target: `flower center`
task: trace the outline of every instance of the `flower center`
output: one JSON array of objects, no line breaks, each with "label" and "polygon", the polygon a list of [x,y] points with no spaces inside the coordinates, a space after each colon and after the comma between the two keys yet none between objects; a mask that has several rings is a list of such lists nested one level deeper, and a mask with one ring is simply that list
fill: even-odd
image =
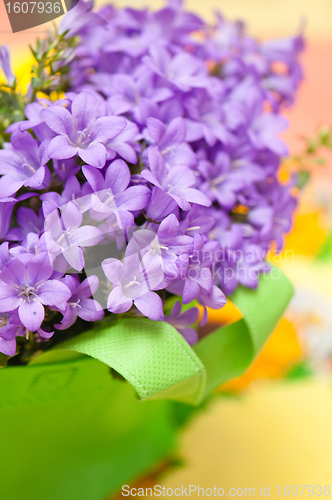
[{"label": "flower center", "polygon": [[36,169],[27,162],[26,158],[24,158],[24,161],[22,165],[22,168],[27,174],[32,175],[36,172]]},{"label": "flower center", "polygon": [[1,329],[6,326],[7,326],[9,319],[9,317],[0,317],[0,329]]},{"label": "flower center", "polygon": [[141,283],[136,280],[136,276],[134,276],[132,281],[129,282],[122,288],[126,289],[131,287],[135,285],[141,285],[139,284]]},{"label": "flower center", "polygon": [[80,304],[80,300],[82,299],[79,299],[75,302],[68,302],[68,303],[71,307],[76,308],[76,307],[81,308],[82,306]]},{"label": "flower center", "polygon": [[90,142],[90,134],[87,127],[84,130],[80,131],[77,132],[77,142],[76,146],[78,147],[82,147],[83,146],[88,142]]},{"label": "flower center", "polygon": [[23,296],[24,297],[30,302],[30,298],[32,298],[37,295],[36,290],[36,288],[28,285],[26,284],[25,286],[21,286],[21,290],[19,294],[19,296]]}]

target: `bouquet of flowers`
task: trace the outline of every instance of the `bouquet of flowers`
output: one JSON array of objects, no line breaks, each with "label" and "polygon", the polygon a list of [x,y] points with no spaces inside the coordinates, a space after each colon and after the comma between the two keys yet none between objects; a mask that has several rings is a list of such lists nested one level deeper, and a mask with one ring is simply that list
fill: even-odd
[{"label": "bouquet of flowers", "polygon": [[[35,61],[27,92],[22,92],[12,71],[7,47],[0,47],[0,63],[7,80],[0,91],[0,227],[2,243],[0,247],[0,328],[1,374],[25,373],[78,362],[83,353],[98,359],[131,382],[141,399],[171,399],[196,405],[223,381],[243,372],[268,337],[289,301],[292,289],[285,277],[263,260],[273,241],[280,251],[284,233],[289,232],[296,203],[296,177],[283,184],[278,177],[278,168],[288,149],[277,134],[287,126],[281,110],[292,103],[302,75],[298,57],[303,48],[303,36],[261,43],[246,35],[242,22],[230,23],[218,14],[215,25],[210,27],[197,16],[182,9],[181,1],[172,0],[160,11],[106,8],[95,13],[90,2],[80,1],[63,19],[56,32],[37,42],[32,51]],[[198,341],[197,324],[206,324],[209,310],[223,308],[227,295],[242,311],[243,319]],[[90,359],[89,367],[105,366]]]}]

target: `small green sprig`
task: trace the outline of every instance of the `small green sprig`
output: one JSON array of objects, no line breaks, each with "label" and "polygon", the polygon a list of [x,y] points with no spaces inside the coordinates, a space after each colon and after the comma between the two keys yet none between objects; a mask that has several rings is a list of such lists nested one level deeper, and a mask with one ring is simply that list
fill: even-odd
[{"label": "small green sprig", "polygon": [[60,36],[56,31],[53,33],[49,33],[48,37],[44,39],[37,39],[34,47],[30,46],[31,52],[35,61],[31,69],[31,85],[32,91],[29,97],[30,103],[34,100],[38,92],[42,92],[49,96],[54,90],[58,93],[64,92],[68,89],[69,81],[70,61],[72,61],[75,55],[75,49],[78,41],[77,38],[66,38],[67,31]]},{"label": "small green sprig", "polygon": [[314,169],[325,164],[325,158],[322,156],[324,149],[332,149],[332,128],[324,126],[326,127],[321,127],[313,138],[303,137],[304,145],[304,149],[300,154],[292,156],[286,160],[291,166],[296,166],[297,186],[299,189],[303,189],[307,185],[310,180],[311,174]]},{"label": "small green sprig", "polygon": [[66,38],[66,33],[59,35],[55,29],[44,39],[37,38],[35,45],[30,47],[34,62],[31,68],[31,78],[26,92],[22,92],[16,77],[16,81],[11,85],[4,83],[0,84],[0,148],[3,148],[4,142],[8,141],[9,137],[5,132],[9,125],[19,121],[24,120],[24,110],[26,105],[32,102],[36,99],[38,93],[42,93],[47,96],[51,96],[52,92],[56,92],[58,97],[69,88],[69,80],[70,62],[75,56],[75,51],[78,41],[77,37]]},{"label": "small green sprig", "polygon": [[7,85],[3,84],[0,87],[0,148],[3,148],[3,144],[8,138],[5,132],[8,126],[13,123],[24,119],[24,107],[25,103],[24,96]]}]

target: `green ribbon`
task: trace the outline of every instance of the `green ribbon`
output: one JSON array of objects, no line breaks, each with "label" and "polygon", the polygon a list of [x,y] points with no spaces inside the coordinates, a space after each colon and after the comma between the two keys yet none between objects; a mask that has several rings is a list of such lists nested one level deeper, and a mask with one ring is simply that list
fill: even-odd
[{"label": "green ribbon", "polygon": [[199,404],[208,394],[222,383],[244,372],[259,352],[280,319],[292,295],[293,289],[287,278],[276,268],[272,268],[272,273],[261,275],[258,289],[252,290],[240,286],[230,298],[243,314],[243,319],[231,325],[220,328],[202,340],[192,348],[173,327],[164,322],[155,322],[145,318],[122,318],[89,331],[61,344],[33,360],[30,364],[42,364],[67,360],[84,355],[91,356],[113,368],[130,382],[142,400],[153,399],[171,399],[193,405]]}]

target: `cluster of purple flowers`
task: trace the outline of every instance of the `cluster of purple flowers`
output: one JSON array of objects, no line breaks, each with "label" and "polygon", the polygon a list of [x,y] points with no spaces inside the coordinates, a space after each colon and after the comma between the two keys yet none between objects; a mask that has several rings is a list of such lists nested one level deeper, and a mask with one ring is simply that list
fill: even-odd
[{"label": "cluster of purple flowers", "polygon": [[[26,120],[9,126],[10,140],[0,152],[0,278],[0,351],[11,356],[15,354],[16,338],[36,331],[40,337],[49,338],[55,329],[68,329],[79,317],[89,322],[102,319],[105,309],[116,314],[134,310],[154,320],[164,320],[164,297],[181,296],[184,305],[196,300],[204,306],[219,309],[239,284],[255,288],[260,273],[266,269],[264,257],[272,241],[281,249],[284,233],[291,228],[291,216],[296,204],[291,185],[281,184],[277,177],[278,166],[287,149],[277,135],[287,125],[280,111],[292,102],[301,78],[298,56],[303,47],[302,37],[259,43],[245,34],[242,23],[229,23],[219,16],[215,26],[208,26],[199,17],[183,10],[179,0],[169,0],[167,7],[156,12],[108,7],[93,13],[90,4],[82,1],[66,15],[58,31],[66,36],[80,35],[75,60],[71,62],[71,90],[56,102],[41,97],[25,107]],[[189,325],[197,320],[197,308],[181,313],[180,303],[176,302],[168,321],[176,327],[191,344],[197,339]],[[3,47],[0,65],[12,80],[10,64]],[[60,322],[54,325],[49,318],[60,317]]]}]

